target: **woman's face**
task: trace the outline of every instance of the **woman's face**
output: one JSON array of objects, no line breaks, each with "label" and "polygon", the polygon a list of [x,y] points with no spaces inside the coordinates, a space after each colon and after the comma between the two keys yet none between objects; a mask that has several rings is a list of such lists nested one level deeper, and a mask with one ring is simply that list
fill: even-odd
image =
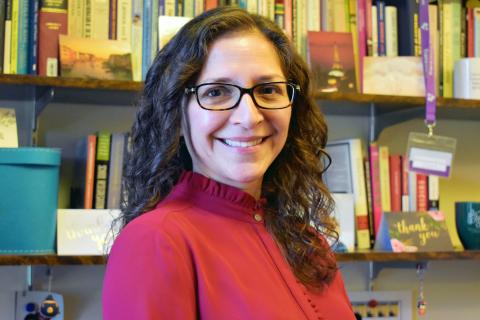
[{"label": "woman's face", "polygon": [[[187,144],[192,158],[193,170],[215,180],[241,189],[258,198],[260,194],[263,177],[266,171],[285,145],[291,114],[291,108],[268,110],[257,108],[249,95],[245,94],[236,108],[222,111],[213,111],[201,109],[193,93],[188,101],[187,114],[187,121],[190,131]],[[279,58],[273,45],[261,33],[251,32],[229,34],[220,38],[211,45],[206,62],[197,81],[197,85],[205,83],[216,82],[229,83],[248,88],[260,83],[275,81],[286,81]]]}]

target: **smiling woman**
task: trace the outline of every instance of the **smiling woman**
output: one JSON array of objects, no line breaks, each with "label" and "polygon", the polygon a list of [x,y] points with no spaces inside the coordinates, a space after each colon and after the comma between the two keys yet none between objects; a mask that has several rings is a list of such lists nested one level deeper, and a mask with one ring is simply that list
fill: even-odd
[{"label": "smiling woman", "polygon": [[122,211],[123,229],[117,238],[109,256],[103,294],[104,319],[354,319],[341,277],[326,238],[336,238],[331,218],[332,200],[322,181],[326,124],[313,98],[307,68],[281,30],[265,18],[232,8],[218,8],[192,19],[158,54],[148,73],[139,111],[132,130],[132,149],[124,179],[127,196]]}]

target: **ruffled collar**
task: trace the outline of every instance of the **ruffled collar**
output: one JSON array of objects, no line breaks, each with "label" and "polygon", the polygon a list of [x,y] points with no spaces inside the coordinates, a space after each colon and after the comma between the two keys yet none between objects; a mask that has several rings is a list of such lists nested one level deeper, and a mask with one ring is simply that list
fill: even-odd
[{"label": "ruffled collar", "polygon": [[[224,184],[192,171],[184,171],[181,175],[178,182],[165,201],[183,200],[191,203],[195,206],[213,213],[249,222],[257,223],[263,220],[264,211],[263,209],[266,203],[265,199],[256,200],[253,196],[235,187]],[[258,219],[259,214],[263,219]]]}]

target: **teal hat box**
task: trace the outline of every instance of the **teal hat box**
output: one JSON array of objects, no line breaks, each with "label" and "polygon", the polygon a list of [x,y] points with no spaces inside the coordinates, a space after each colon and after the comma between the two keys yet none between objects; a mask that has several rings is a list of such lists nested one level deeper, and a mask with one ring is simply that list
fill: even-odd
[{"label": "teal hat box", "polygon": [[61,153],[59,149],[23,147],[21,148],[0,148],[0,254],[20,255],[43,254],[55,254],[55,243],[56,217]]}]

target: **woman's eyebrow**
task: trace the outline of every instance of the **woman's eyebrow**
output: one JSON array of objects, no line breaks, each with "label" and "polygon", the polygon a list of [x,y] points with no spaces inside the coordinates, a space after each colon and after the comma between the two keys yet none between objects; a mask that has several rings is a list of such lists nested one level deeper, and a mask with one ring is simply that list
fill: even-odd
[{"label": "woman's eyebrow", "polygon": [[[265,75],[259,76],[254,78],[254,82],[260,82],[277,81],[281,81],[285,79],[286,78],[282,75],[278,74],[273,74],[269,75]],[[214,82],[229,83],[234,83],[239,82],[229,77],[217,77],[213,78],[208,78],[204,79],[198,83],[210,83]]]}]

